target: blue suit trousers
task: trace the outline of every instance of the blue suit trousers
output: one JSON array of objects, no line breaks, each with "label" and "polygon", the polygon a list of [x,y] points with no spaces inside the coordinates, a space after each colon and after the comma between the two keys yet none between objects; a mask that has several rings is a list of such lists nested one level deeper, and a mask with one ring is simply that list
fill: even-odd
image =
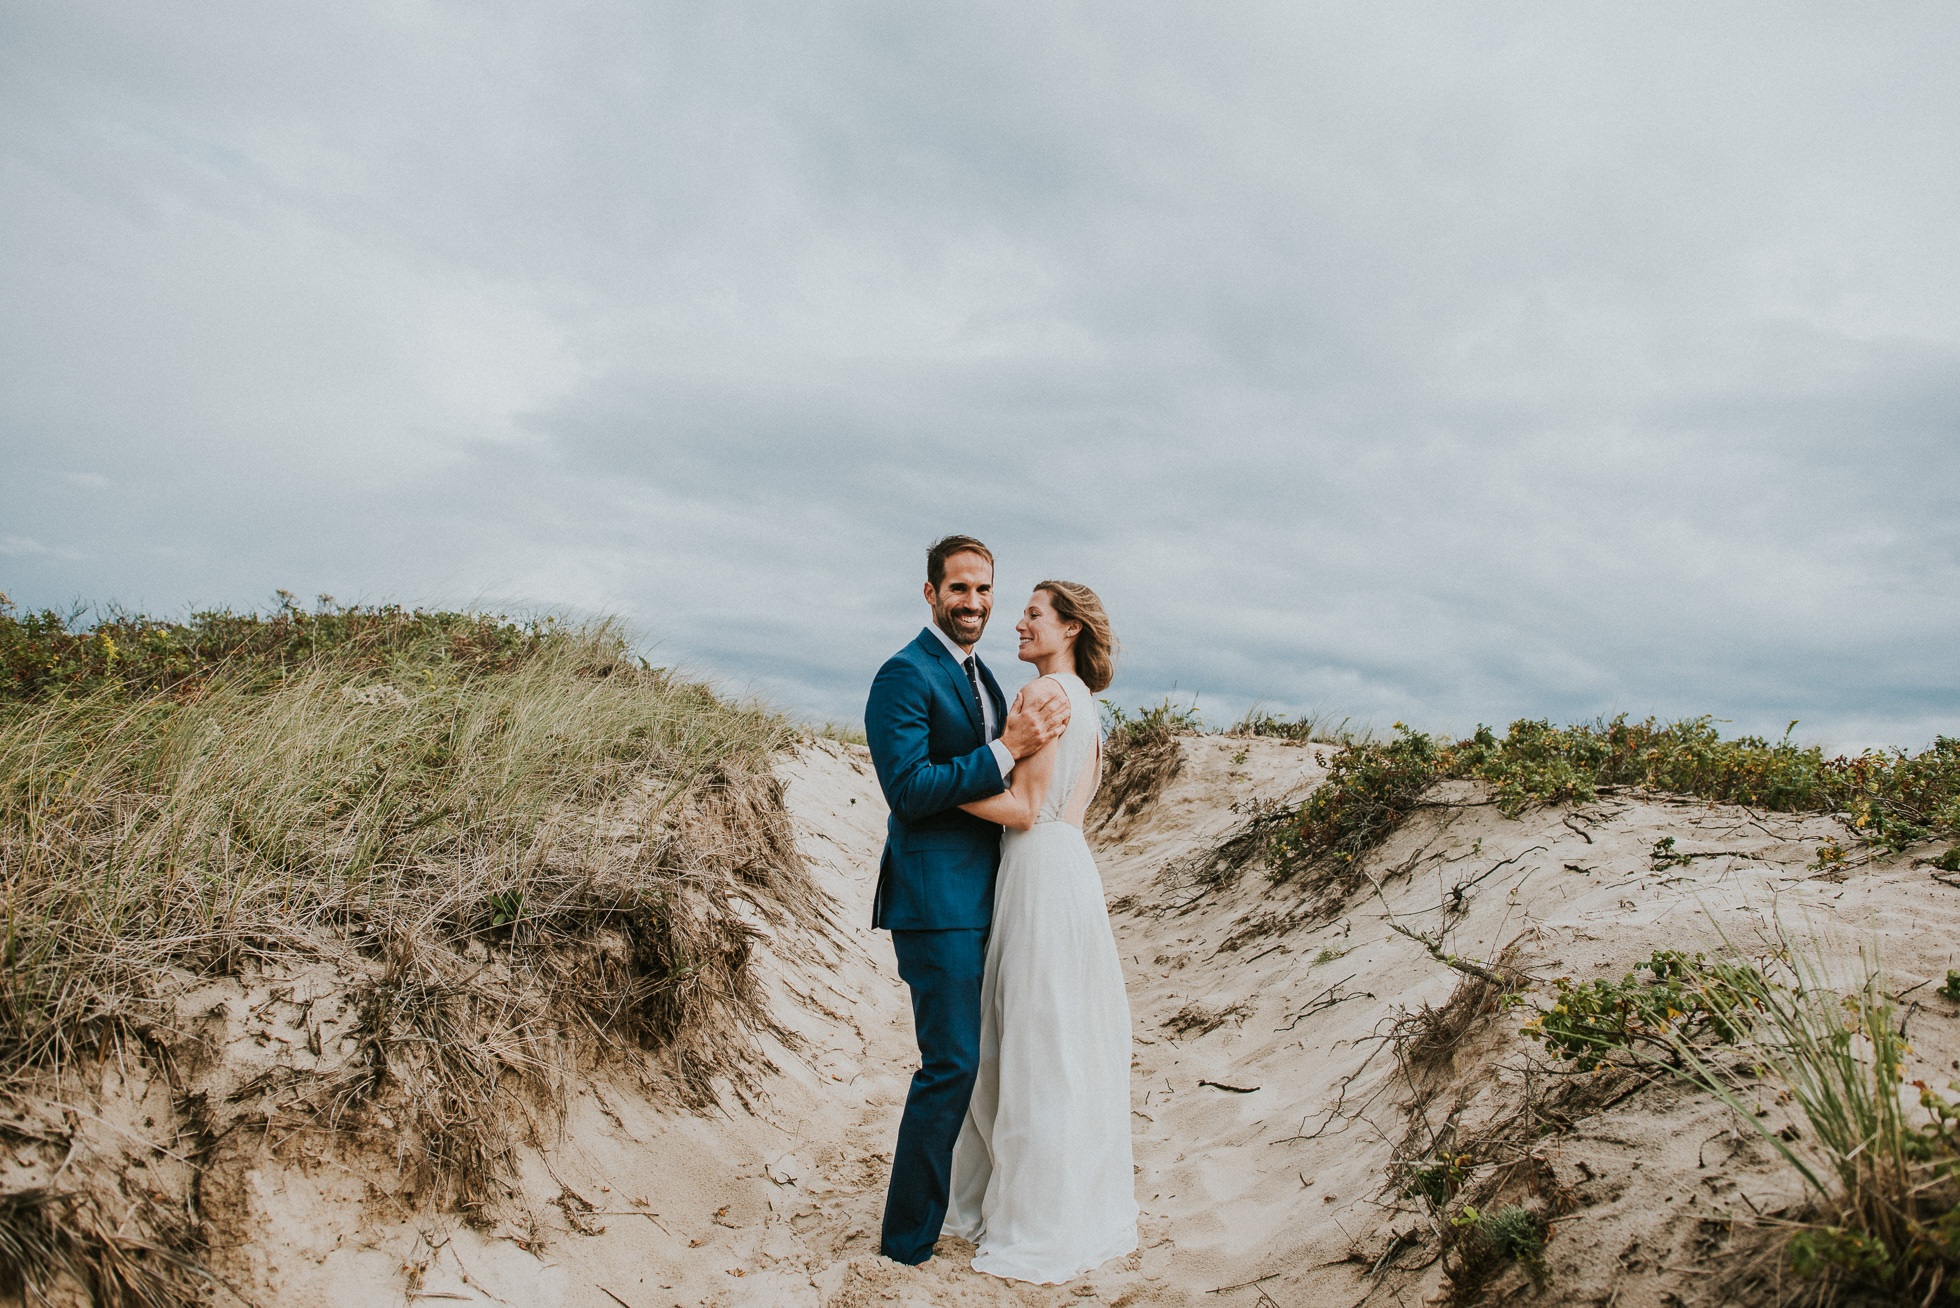
[{"label": "blue suit trousers", "polygon": [[892,931],[899,974],[910,990],[921,1065],[912,1079],[896,1143],[881,1236],[881,1254],[898,1262],[914,1266],[930,1259],[947,1211],[953,1149],[967,1111],[978,1068],[981,1021],[981,990],[987,930],[982,928]]}]

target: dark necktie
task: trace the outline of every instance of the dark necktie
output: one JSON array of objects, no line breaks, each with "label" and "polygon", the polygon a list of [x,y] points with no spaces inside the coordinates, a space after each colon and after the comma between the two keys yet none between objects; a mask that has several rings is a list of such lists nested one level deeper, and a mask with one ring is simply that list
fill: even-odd
[{"label": "dark necktie", "polygon": [[978,712],[983,736],[987,736],[984,694],[979,677],[976,656],[970,655],[964,660],[963,665],[974,696],[975,705]]}]

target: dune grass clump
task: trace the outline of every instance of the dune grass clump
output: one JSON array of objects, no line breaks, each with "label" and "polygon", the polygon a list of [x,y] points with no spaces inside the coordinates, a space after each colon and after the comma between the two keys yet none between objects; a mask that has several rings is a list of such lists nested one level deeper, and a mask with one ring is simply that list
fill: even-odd
[{"label": "dune grass clump", "polygon": [[1205,726],[1195,706],[1178,706],[1167,697],[1162,703],[1130,713],[1104,700],[1105,731],[1102,782],[1092,800],[1085,819],[1091,827],[1109,825],[1140,812],[1155,800],[1179,772],[1183,760],[1176,737],[1204,732]]},{"label": "dune grass clump", "polygon": [[220,678],[233,689],[261,689],[324,659],[347,671],[413,667],[483,672],[507,669],[542,650],[558,626],[551,619],[521,623],[490,614],[402,609],[396,605],[344,606],[323,595],[314,611],[302,608],[291,593],[280,591],[278,605],[269,615],[225,609],[197,611],[181,622],[111,610],[90,626],[80,624],[85,610],[22,612],[0,593],[0,703],[101,696],[131,698],[164,693],[185,696]]},{"label": "dune grass clump", "polygon": [[[405,1196],[477,1213],[495,1204],[532,1110],[559,1102],[567,1065],[584,1058],[626,1058],[689,1104],[744,1090],[766,1066],[754,1040],[762,1031],[796,1044],[768,1011],[750,956],[765,934],[792,953],[828,922],[829,903],[804,871],[769,760],[799,734],[787,720],[635,660],[620,629],[371,608],[301,614],[288,605],[269,617],[226,615],[180,626],[117,616],[112,635],[17,619],[2,634],[15,679],[0,708],[0,1090],[35,1094],[126,1048],[169,1060],[202,1047],[177,998],[218,977],[248,978],[324,961],[342,976],[356,1023],[357,1052],[329,1072],[294,1072],[264,1110],[294,1129],[384,1128],[393,1141]],[[34,1234],[78,1206],[59,1196],[17,1208],[23,1247],[89,1259],[89,1276],[115,1273],[116,1225]],[[150,662],[132,672],[129,631],[155,635]]]},{"label": "dune grass clump", "polygon": [[1550,1276],[1544,1252],[1552,1229],[1544,1213],[1513,1203],[1486,1212],[1467,1204],[1449,1220],[1454,1237],[1447,1248],[1444,1271],[1451,1287],[1451,1302],[1464,1303],[1475,1301],[1487,1282],[1507,1262],[1514,1262],[1525,1271],[1535,1287],[1542,1289]]},{"label": "dune grass clump", "polygon": [[1331,716],[1309,711],[1293,719],[1271,713],[1255,705],[1224,733],[1229,736],[1268,738],[1307,744],[1347,745],[1371,738],[1372,734],[1366,727],[1355,728],[1348,717],[1335,722]]}]

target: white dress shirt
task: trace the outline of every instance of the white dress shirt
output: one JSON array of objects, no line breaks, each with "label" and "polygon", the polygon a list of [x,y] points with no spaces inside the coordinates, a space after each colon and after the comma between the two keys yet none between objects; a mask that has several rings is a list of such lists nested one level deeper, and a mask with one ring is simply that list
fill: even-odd
[{"label": "white dress shirt", "polygon": [[[1009,776],[1015,764],[1015,758],[998,737],[1000,729],[996,721],[994,705],[989,694],[985,693],[983,680],[979,697],[983,723],[983,730],[998,764],[1003,780]],[[927,627],[941,641],[961,667],[962,680],[966,679],[964,668],[965,660],[972,655],[958,645],[934,622]]]}]

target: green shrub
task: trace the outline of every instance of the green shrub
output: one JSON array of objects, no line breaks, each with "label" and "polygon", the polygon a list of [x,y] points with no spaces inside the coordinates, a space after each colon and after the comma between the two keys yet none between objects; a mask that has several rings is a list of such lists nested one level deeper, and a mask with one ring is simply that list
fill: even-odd
[{"label": "green shrub", "polygon": [[1674,866],[1684,866],[1691,865],[1694,856],[1676,851],[1676,838],[1669,836],[1656,841],[1649,854],[1650,870],[1662,871]]},{"label": "green shrub", "polygon": [[[1652,719],[1632,724],[1621,717],[1557,729],[1544,720],[1519,720],[1500,739],[1486,726],[1460,742],[1442,743],[1398,723],[1393,741],[1346,744],[1335,756],[1327,780],[1310,795],[1267,853],[1276,881],[1322,861],[1341,868],[1382,842],[1417,805],[1427,786],[1451,777],[1489,782],[1502,812],[1514,817],[1532,805],[1589,803],[1604,786],[1635,787],[1787,811],[1844,813],[1866,841],[1895,851],[1938,830],[1960,834],[1960,740],[1942,737],[1919,756],[1900,751],[1825,759],[1819,748],[1749,736],[1723,741],[1707,716],[1663,725]],[[1665,839],[1654,853],[1655,868],[1690,862]]]},{"label": "green shrub", "polygon": [[1557,729],[1545,721],[1515,721],[1501,742],[1483,727],[1459,749],[1464,774],[1492,782],[1504,811],[1512,815],[1533,804],[1589,802],[1603,785],[1633,786],[1778,809],[1813,809],[1827,799],[1827,766],[1818,747],[1801,748],[1785,739],[1774,743],[1751,735],[1724,742],[1707,716],[1664,724],[1651,719],[1631,724],[1624,716]]},{"label": "green shrub", "polygon": [[1549,1053],[1576,1061],[1581,1070],[1590,1071],[1612,1060],[1615,1054],[1647,1047],[1667,1055],[1680,1040],[1693,1040],[1705,1034],[1724,1044],[1736,1044],[1747,1036],[1763,1003],[1766,980],[1760,972],[1743,964],[1708,962],[1703,954],[1687,955],[1679,950],[1655,950],[1649,961],[1614,983],[1603,978],[1577,985],[1565,977],[1554,981],[1555,997],[1550,1008],[1538,1012],[1523,1029],[1525,1034],[1544,1043]]},{"label": "green shrub", "polygon": [[1415,808],[1423,793],[1449,772],[1454,762],[1448,750],[1438,747],[1431,737],[1397,722],[1395,738],[1384,743],[1370,742],[1346,746],[1335,756],[1326,781],[1314,790],[1286,824],[1271,836],[1266,854],[1270,877],[1278,883],[1321,861],[1343,872],[1388,837]]},{"label": "green shrub", "polygon": [[1401,1193],[1406,1197],[1420,1197],[1426,1200],[1434,1210],[1441,1211],[1460,1190],[1474,1165],[1474,1160],[1469,1153],[1452,1153],[1443,1149],[1430,1158],[1408,1163],[1402,1170]]},{"label": "green shrub", "polygon": [[1800,1276],[1813,1278],[1835,1272],[1882,1281],[1890,1279],[1893,1271],[1890,1251],[1880,1242],[1864,1232],[1833,1226],[1801,1230],[1791,1237],[1788,1249],[1793,1270]]},{"label": "green shrub", "polygon": [[1486,780],[1493,785],[1500,810],[1513,817],[1531,804],[1588,802],[1596,798],[1597,775],[1610,759],[1605,745],[1584,727],[1554,729],[1545,721],[1521,720],[1513,723],[1501,743],[1487,727],[1480,726],[1471,738],[1457,746],[1456,767],[1461,774]]},{"label": "green shrub", "polygon": [[1819,806],[1846,812],[1865,841],[1896,852],[1939,831],[1960,834],[1960,739],[1938,737],[1931,748],[1914,757],[1901,750],[1886,752],[1871,751],[1854,757],[1832,759],[1828,765],[1831,803]]}]

